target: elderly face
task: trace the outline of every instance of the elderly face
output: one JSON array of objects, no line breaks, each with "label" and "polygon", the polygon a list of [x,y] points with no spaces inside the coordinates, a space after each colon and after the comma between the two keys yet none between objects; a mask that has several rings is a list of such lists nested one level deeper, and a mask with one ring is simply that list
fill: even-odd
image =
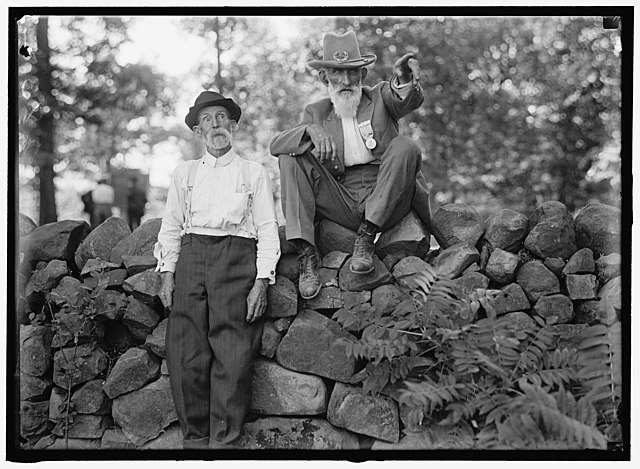
[{"label": "elderly face", "polygon": [[223,149],[231,145],[236,127],[236,121],[230,119],[229,113],[225,107],[221,106],[211,106],[201,109],[198,113],[198,123],[194,128],[194,132],[205,141],[207,148],[218,149]]},{"label": "elderly face", "polygon": [[319,76],[321,80],[328,88],[330,98],[334,106],[335,113],[341,118],[352,118],[356,116],[362,93],[362,83],[368,71],[363,67],[359,68],[351,69],[324,68],[320,70]]}]

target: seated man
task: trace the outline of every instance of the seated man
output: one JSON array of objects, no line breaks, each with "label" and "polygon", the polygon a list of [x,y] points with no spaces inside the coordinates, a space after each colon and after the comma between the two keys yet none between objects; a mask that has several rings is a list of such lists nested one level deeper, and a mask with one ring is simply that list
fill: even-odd
[{"label": "seated man", "polygon": [[421,152],[415,141],[398,135],[398,120],[420,106],[423,101],[423,90],[419,83],[419,66],[412,54],[406,54],[394,63],[395,76],[372,87],[362,86],[367,73],[366,66],[377,60],[375,55],[361,56],[355,33],[350,31],[344,34],[326,33],[323,44],[323,59],[310,61],[307,66],[319,70],[319,79],[328,88],[329,98],[306,106],[301,124],[277,135],[271,142],[270,152],[279,159],[283,211],[286,221],[286,238],[296,246],[300,260],[299,290],[304,299],[314,298],[319,293],[318,262],[315,250],[315,221],[325,218],[358,232],[350,267],[354,273],[366,274],[373,270],[374,239],[377,232],[387,230],[399,222],[413,207],[421,220],[430,227],[429,193],[421,169]]}]

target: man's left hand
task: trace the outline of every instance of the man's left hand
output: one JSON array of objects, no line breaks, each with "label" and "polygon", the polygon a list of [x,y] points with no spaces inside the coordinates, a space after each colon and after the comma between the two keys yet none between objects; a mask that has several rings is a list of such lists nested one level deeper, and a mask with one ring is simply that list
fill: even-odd
[{"label": "man's left hand", "polygon": [[246,322],[251,323],[262,317],[266,309],[267,303],[267,293],[268,279],[256,279],[254,284],[247,298],[247,311]]},{"label": "man's left hand", "polygon": [[401,84],[408,83],[412,78],[419,79],[419,66],[414,53],[408,53],[403,56],[397,60],[394,64],[393,69],[395,75],[398,76],[399,81]]}]

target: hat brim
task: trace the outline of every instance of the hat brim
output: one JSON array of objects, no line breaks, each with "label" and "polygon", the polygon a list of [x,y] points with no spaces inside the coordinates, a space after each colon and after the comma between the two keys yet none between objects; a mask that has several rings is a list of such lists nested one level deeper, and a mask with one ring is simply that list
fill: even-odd
[{"label": "hat brim", "polygon": [[317,69],[326,67],[331,68],[343,69],[358,68],[369,65],[377,60],[377,56],[374,54],[364,55],[358,59],[342,62],[333,61],[317,60],[308,61],[307,66],[310,68]]},{"label": "hat brim", "polygon": [[231,120],[239,121],[241,114],[241,109],[233,100],[229,98],[223,99],[216,99],[203,102],[189,108],[189,111],[185,118],[186,125],[192,130],[197,123],[198,112],[205,107],[214,106],[221,106],[226,108],[229,113]]}]

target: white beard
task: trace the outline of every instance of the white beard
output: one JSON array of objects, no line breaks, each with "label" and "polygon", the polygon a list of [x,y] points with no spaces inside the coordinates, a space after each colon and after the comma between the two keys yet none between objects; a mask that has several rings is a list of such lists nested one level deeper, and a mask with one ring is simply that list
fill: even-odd
[{"label": "white beard", "polygon": [[233,140],[232,136],[225,128],[219,128],[215,130],[212,129],[209,134],[206,138],[206,144],[210,147],[218,150],[223,149],[232,144]]},{"label": "white beard", "polygon": [[330,98],[333,104],[336,115],[342,119],[347,118],[355,118],[357,114],[357,110],[361,100],[362,94],[362,85],[360,84],[353,86],[351,92],[343,92],[341,87],[336,87],[329,81],[328,89]]}]

